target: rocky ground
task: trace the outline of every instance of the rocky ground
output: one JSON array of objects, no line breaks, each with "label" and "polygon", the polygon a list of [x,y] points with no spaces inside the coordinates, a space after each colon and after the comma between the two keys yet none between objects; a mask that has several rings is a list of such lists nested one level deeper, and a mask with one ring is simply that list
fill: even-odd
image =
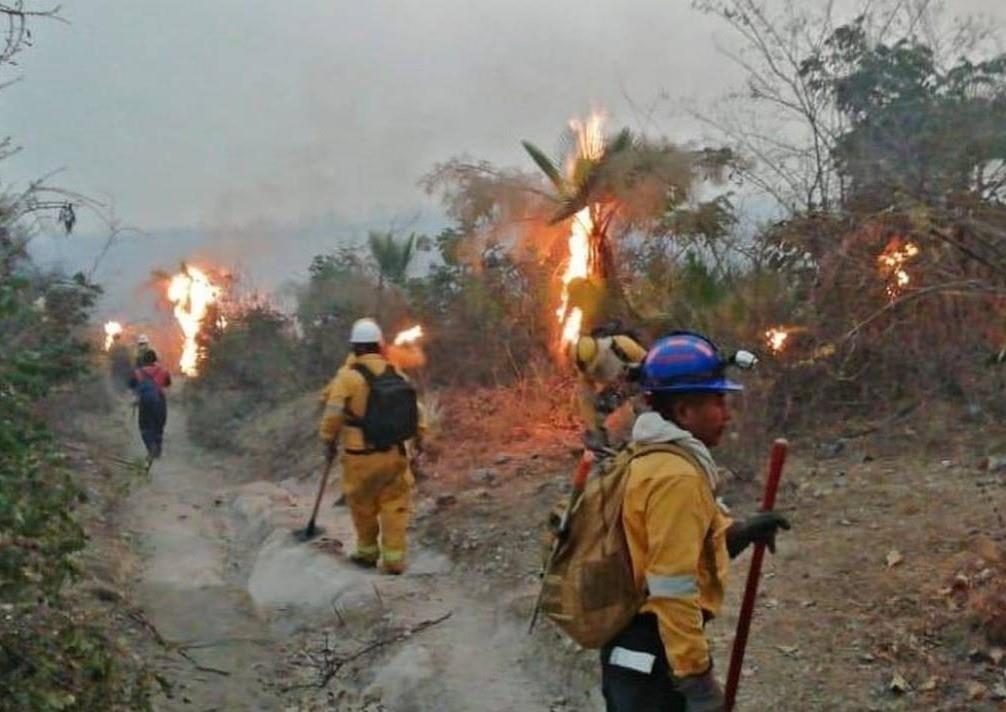
[{"label": "rocky ground", "polygon": [[[299,544],[289,532],[303,524],[313,499],[320,462],[304,400],[254,424],[242,437],[253,439],[252,458],[209,453],[190,444],[180,403],[173,403],[165,456],[105,526],[123,533],[95,543],[115,559],[119,580],[138,648],[166,682],[156,707],[166,710],[600,710],[595,653],[569,646],[546,621],[529,637],[525,627],[536,591],[541,525],[549,508],[562,497],[576,456],[574,432],[563,423],[535,424],[526,417],[460,447],[441,438],[438,456],[425,464],[417,498],[412,569],[402,578],[357,570],[343,558],[353,540],[347,512],[327,499],[322,509],[323,538]],[[1005,438],[986,424],[968,425],[932,438],[918,425],[895,421],[865,436],[841,439],[837,433],[795,438],[778,503],[795,525],[766,566],[737,707],[752,710],[1006,710],[1006,668],[993,598],[1006,588]],[[738,602],[748,561],[746,554],[737,561],[726,615],[710,626],[721,676],[725,673]],[[755,508],[761,483],[732,478],[726,496],[740,515]],[[114,426],[127,430],[129,413],[121,411]]]}]

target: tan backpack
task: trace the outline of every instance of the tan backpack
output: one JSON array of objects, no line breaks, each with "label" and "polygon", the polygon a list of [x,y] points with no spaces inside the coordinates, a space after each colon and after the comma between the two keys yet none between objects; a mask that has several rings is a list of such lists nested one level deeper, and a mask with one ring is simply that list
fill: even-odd
[{"label": "tan backpack", "polygon": [[601,648],[627,626],[647,597],[647,592],[636,587],[622,520],[622,509],[629,466],[636,457],[655,452],[668,452],[684,458],[698,467],[693,456],[683,448],[667,443],[642,444],[630,443],[608,459],[596,465],[582,493],[559,505],[551,513],[545,539],[545,573],[542,584],[541,611],[583,648]]}]

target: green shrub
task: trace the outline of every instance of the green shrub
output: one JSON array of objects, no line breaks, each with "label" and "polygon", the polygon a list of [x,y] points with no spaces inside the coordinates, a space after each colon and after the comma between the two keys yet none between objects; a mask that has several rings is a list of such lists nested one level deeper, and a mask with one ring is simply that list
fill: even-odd
[{"label": "green shrub", "polygon": [[52,710],[147,709],[143,673],[123,663],[123,654],[104,631],[64,598],[63,587],[79,573],[75,554],[85,546],[86,538],[74,510],[85,494],[65,465],[65,455],[39,415],[41,399],[55,396],[88,371],[88,344],[74,335],[83,327],[100,289],[78,274],[72,279],[34,274],[23,254],[0,253],[0,331],[5,335],[0,345],[0,696],[5,710],[46,711]]},{"label": "green shrub", "polygon": [[304,369],[305,353],[293,330],[292,319],[267,304],[252,303],[230,307],[224,321],[215,309],[208,314],[198,340],[199,352],[198,367],[199,375],[187,385],[186,394],[189,410],[188,426],[193,437],[202,444],[226,449],[234,444],[233,429],[243,420],[304,389],[309,381]]}]

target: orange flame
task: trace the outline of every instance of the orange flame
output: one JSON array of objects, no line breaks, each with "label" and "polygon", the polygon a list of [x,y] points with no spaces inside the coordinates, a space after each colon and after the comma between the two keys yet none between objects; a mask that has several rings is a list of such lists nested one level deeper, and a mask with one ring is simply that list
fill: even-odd
[{"label": "orange flame", "polygon": [[426,358],[419,340],[425,335],[420,324],[397,333],[392,343],[385,348],[385,355],[389,362],[398,368],[404,370],[412,370],[420,368],[426,364]]},{"label": "orange flame", "polygon": [[783,351],[786,343],[791,333],[786,329],[782,327],[774,327],[767,330],[764,335],[767,344],[769,348],[773,353],[778,354]]},{"label": "orange flame", "polygon": [[[590,235],[593,229],[593,223],[590,205],[577,212],[572,221],[568,243],[569,257],[561,277],[562,285],[559,305],[555,312],[561,327],[560,342],[562,346],[575,342],[580,334],[583,317],[582,310],[578,307],[569,308],[569,285],[573,280],[586,278],[597,271],[592,257],[590,247]],[[575,132],[577,140],[577,153],[570,159],[567,172],[572,173],[578,158],[597,160],[603,155],[605,149],[602,129],[603,115],[594,111],[586,121],[575,119],[570,121],[570,127]]]},{"label": "orange flame", "polygon": [[424,336],[424,333],[421,325],[417,325],[400,332],[396,335],[393,341],[394,345],[399,345],[408,344],[413,342]]},{"label": "orange flame", "polygon": [[116,321],[110,321],[105,323],[104,328],[105,335],[104,350],[109,351],[114,341],[114,337],[122,333],[123,329],[122,325]]},{"label": "orange flame", "polygon": [[183,265],[183,271],[175,275],[169,283],[167,297],[174,305],[174,314],[179,323],[184,336],[183,352],[179,362],[180,370],[185,374],[191,376],[197,375],[197,348],[196,339],[209,306],[218,299],[222,291],[220,287],[214,285],[203,271],[191,265]]},{"label": "orange flame", "polygon": [[887,281],[886,292],[891,299],[896,298],[907,286],[911,280],[909,273],[903,268],[906,263],[918,256],[920,249],[914,244],[909,242],[902,244],[898,238],[894,238],[877,258],[880,271]]}]

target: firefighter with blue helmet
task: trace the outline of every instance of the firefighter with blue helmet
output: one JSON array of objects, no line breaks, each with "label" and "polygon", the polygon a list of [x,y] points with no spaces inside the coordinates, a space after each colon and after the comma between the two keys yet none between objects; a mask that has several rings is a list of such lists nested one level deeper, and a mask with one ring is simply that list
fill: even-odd
[{"label": "firefighter with blue helmet", "polygon": [[652,411],[638,416],[633,428],[634,443],[672,443],[690,453],[691,459],[668,451],[653,451],[635,458],[628,468],[622,518],[636,584],[648,597],[631,623],[601,650],[602,688],[608,712],[721,712],[724,708],[723,692],[713,673],[709,646],[704,630],[705,624],[721,611],[729,561],[753,542],[765,542],[772,550],[777,529],[790,527],[785,518],[773,512],[760,513],[742,522],[732,522],[716,498],[719,473],[709,449],[718,445],[731,419],[727,396],[744,388],[727,376],[731,365],[751,366],[756,359],[745,351],[727,359],[709,338],[692,332],[676,332],[655,342],[642,364],[641,385]]}]

